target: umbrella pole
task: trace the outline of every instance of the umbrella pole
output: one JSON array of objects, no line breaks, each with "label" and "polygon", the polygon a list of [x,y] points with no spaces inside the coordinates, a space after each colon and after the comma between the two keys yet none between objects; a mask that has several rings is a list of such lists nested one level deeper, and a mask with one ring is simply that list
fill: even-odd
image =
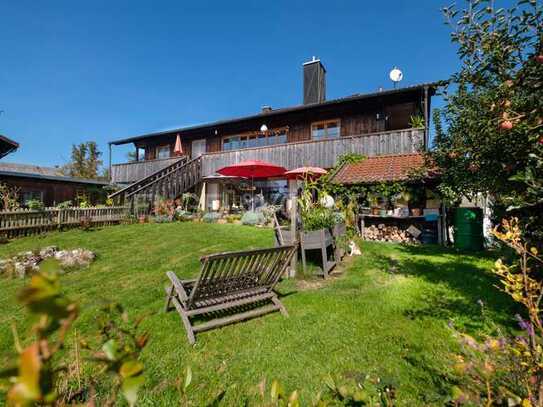
[{"label": "umbrella pole", "polygon": [[254,213],[254,177],[251,177],[251,209]]}]

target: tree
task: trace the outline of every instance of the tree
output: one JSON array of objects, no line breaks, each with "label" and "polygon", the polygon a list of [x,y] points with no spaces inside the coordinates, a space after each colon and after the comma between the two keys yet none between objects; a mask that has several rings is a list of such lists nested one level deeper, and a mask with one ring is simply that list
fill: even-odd
[{"label": "tree", "polygon": [[508,9],[494,7],[494,0],[471,0],[465,8],[448,7],[443,10],[448,23],[452,28],[452,42],[457,44],[462,68],[449,79],[444,91],[446,106],[441,110],[434,111],[436,134],[435,145],[428,157],[441,169],[442,175],[440,189],[443,194],[453,200],[482,193],[491,196],[494,203],[495,214],[500,217],[507,211],[512,212],[521,219],[525,228],[539,238],[543,237],[543,167],[542,163],[543,149],[543,30],[542,6],[533,0],[518,0],[515,6]]},{"label": "tree", "polygon": [[100,159],[102,154],[99,150],[96,142],[91,141],[72,146],[71,161],[63,167],[63,173],[69,176],[86,178],[91,179],[96,179],[99,175],[101,167],[103,163]]}]

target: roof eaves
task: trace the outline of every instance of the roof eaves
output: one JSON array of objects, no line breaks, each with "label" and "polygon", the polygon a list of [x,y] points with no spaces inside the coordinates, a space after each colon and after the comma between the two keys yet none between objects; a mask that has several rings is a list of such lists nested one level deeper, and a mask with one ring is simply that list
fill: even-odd
[{"label": "roof eaves", "polygon": [[109,182],[105,181],[80,178],[64,176],[55,176],[39,174],[28,173],[9,171],[0,171],[0,176],[10,176],[22,178],[29,178],[47,180],[69,182],[86,184],[99,185],[109,185]]},{"label": "roof eaves", "polygon": [[264,117],[268,117],[298,111],[309,110],[315,108],[328,106],[355,101],[373,98],[373,97],[386,96],[414,91],[421,89],[428,88],[435,89],[443,83],[442,81],[431,82],[418,84],[402,88],[386,90],[362,94],[358,93],[353,95],[317,103],[281,108],[252,115],[244,116],[207,123],[156,132],[115,140],[107,143],[111,145],[121,145],[137,141],[142,139],[169,134],[177,132],[183,132],[214,127],[246,120],[253,120]]}]

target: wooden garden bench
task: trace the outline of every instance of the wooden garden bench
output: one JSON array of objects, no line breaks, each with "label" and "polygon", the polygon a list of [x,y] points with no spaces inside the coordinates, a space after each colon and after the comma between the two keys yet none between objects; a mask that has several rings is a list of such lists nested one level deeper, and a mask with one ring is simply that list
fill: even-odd
[{"label": "wooden garden bench", "polygon": [[[199,277],[193,280],[181,280],[171,271],[166,273],[171,283],[166,289],[167,298],[165,310],[168,311],[172,305],[177,309],[187,332],[188,339],[191,344],[195,344],[195,334],[204,331],[239,321],[255,317],[279,310],[285,317],[289,315],[273,290],[289,263],[296,250],[296,245],[287,245],[274,248],[214,254],[201,257],[201,269]],[[191,319],[198,316],[228,312],[228,315],[218,317],[195,325]]]}]

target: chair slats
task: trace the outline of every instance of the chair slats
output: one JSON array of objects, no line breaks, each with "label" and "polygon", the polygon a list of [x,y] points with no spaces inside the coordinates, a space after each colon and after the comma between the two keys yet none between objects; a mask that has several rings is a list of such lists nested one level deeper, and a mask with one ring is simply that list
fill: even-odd
[{"label": "chair slats", "polygon": [[[194,333],[236,321],[246,319],[273,311],[280,311],[283,315],[288,316],[287,311],[279,300],[273,289],[284,272],[296,250],[295,244],[267,249],[262,249],[240,252],[222,253],[201,257],[201,271],[197,280],[179,281],[173,272],[167,273],[172,285],[166,289],[167,294],[166,311],[173,304],[180,314],[190,343],[195,343]],[[246,311],[236,316],[221,318],[200,325],[194,326],[190,320],[192,316],[225,310],[249,304],[261,303],[265,300],[271,300],[272,304],[266,305],[261,305],[261,310]]]}]

